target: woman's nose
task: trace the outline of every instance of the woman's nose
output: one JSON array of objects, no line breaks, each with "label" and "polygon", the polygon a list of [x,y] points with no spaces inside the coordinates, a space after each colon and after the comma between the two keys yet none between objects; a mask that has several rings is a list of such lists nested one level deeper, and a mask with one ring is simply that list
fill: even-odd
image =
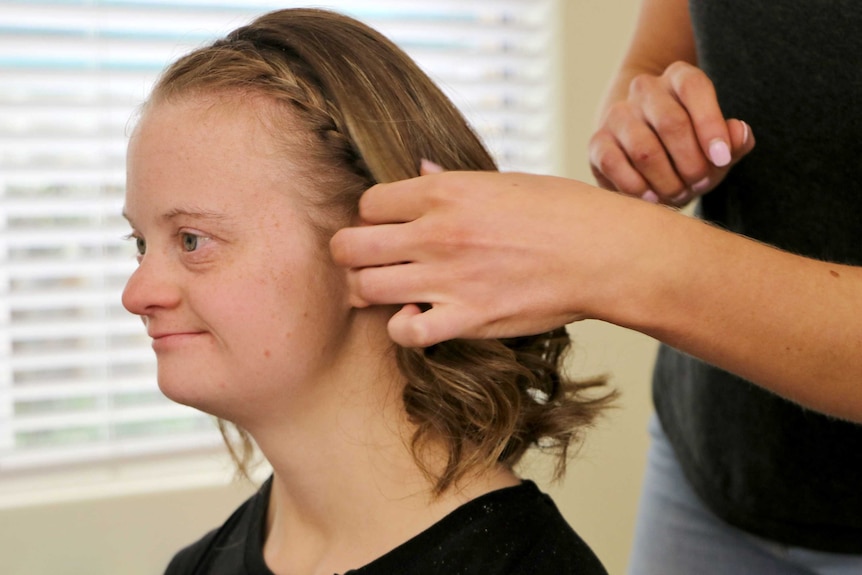
[{"label": "woman's nose", "polygon": [[150,257],[144,257],[137,269],[130,275],[122,294],[122,304],[131,313],[142,316],[150,315],[159,309],[169,309],[174,307],[180,302],[180,290],[166,266],[157,265],[158,260]]}]

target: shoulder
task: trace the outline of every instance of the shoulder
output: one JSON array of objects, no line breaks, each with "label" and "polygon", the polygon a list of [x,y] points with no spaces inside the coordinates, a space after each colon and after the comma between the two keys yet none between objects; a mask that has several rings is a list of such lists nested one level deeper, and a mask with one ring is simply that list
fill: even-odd
[{"label": "shoulder", "polygon": [[190,575],[200,572],[199,566],[203,564],[213,545],[214,541],[218,539],[223,528],[214,529],[197,541],[187,546],[176,553],[171,560],[165,572],[165,575]]},{"label": "shoulder", "polygon": [[397,573],[401,575],[441,575],[454,573],[484,575],[607,575],[599,560],[588,546],[567,523],[551,499],[529,480],[520,485],[492,492],[467,503],[421,534],[363,568],[355,571],[356,575],[371,575]]},{"label": "shoulder", "polygon": [[180,550],[171,560],[164,575],[200,575],[247,574],[246,561],[247,548],[251,545],[255,550],[259,547],[252,541],[260,536],[266,508],[269,497],[269,481],[267,481],[258,492],[238,507],[222,526],[212,530],[197,541]]},{"label": "shoulder", "polygon": [[520,575],[540,575],[561,574],[584,575],[607,575],[605,568],[592,550],[567,522],[551,498],[530,481],[524,481],[518,493],[512,493],[509,501],[510,509],[501,514],[504,520],[498,524],[496,536],[513,550],[511,562],[499,573],[516,573]]}]

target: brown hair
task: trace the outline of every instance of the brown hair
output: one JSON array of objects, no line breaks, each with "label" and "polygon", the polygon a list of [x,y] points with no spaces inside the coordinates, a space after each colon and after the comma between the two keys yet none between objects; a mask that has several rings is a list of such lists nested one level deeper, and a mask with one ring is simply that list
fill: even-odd
[{"label": "brown hair", "polygon": [[[308,128],[302,149],[306,174],[325,219],[316,223],[327,239],[355,215],[362,192],[372,185],[418,176],[418,159],[427,158],[450,170],[497,170],[494,161],[453,104],[404,52],[376,31],[346,16],[316,9],[287,9],[266,14],[212,44],[183,57],[166,70],[154,89],[151,102],[194,94],[236,93],[267,98],[275,104],[266,115],[279,138],[278,106],[287,105],[293,119]],[[557,477],[564,471],[568,447],[581,438],[581,432],[614,396],[613,391],[591,396],[584,391],[604,383],[600,378],[576,383],[562,375],[563,356],[571,342],[564,327],[539,335],[500,340],[453,340],[423,349],[396,348],[397,364],[406,381],[402,396],[406,413],[416,427],[411,446],[416,462],[430,477],[438,494],[470,472],[502,463],[513,466],[532,444],[558,452]],[[442,442],[449,450],[443,472],[432,473],[422,449],[433,442]],[[240,429],[241,445],[235,448],[219,422],[229,448],[243,473],[251,455],[249,437]],[[279,140],[296,150],[296,131]]]}]

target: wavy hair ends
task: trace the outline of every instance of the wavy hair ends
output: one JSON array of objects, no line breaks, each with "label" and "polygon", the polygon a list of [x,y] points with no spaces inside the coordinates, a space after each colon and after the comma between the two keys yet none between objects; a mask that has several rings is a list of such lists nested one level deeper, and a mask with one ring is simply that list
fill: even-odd
[{"label": "wavy hair ends", "polygon": [[[165,71],[152,91],[150,103],[198,94],[260,96],[276,105],[267,107],[266,120],[286,151],[302,154],[301,176],[309,183],[312,220],[320,232],[323,246],[337,229],[348,224],[357,213],[360,196],[369,186],[418,176],[419,159],[426,158],[450,170],[497,170],[492,158],[456,107],[404,52],[375,30],[346,16],[318,9],[287,9],[268,13],[222,38],[179,59]],[[438,495],[465,477],[500,464],[513,466],[531,445],[557,451],[557,476],[564,471],[568,449],[616,394],[611,390],[596,394],[587,390],[604,384],[601,379],[575,383],[562,374],[563,359],[570,342],[564,327],[544,334],[503,340],[452,340],[424,349],[396,348],[396,362],[406,382],[403,392],[404,408],[415,430],[410,446],[417,464],[430,479]],[[246,476],[253,446],[248,434],[239,428],[238,444],[233,445],[220,421],[225,440],[241,474]],[[442,465],[428,457],[431,447],[442,445],[447,456]],[[297,138],[296,121],[305,133]]]},{"label": "wavy hair ends", "polygon": [[[556,455],[555,479],[563,476],[571,446],[579,444],[585,430],[591,426],[602,409],[609,405],[617,395],[614,391],[592,392],[606,383],[601,377],[580,381],[569,379],[564,374],[563,366],[571,341],[565,327],[542,334],[515,338],[483,340],[452,340],[423,349],[399,348],[397,358],[402,372],[412,376],[403,393],[406,411],[417,426],[412,445],[418,463],[433,481],[437,495],[475,470],[489,469],[498,464],[514,467],[530,447],[538,446],[542,451]],[[447,444],[448,458],[442,471],[437,473],[423,466],[422,452],[424,444],[442,440]]]}]

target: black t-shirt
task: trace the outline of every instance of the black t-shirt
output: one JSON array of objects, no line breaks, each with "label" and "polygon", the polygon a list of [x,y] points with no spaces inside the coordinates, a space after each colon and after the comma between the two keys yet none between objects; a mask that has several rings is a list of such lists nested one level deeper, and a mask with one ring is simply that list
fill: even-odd
[{"label": "black t-shirt", "polygon": [[[593,552],[566,522],[551,499],[531,481],[523,481],[520,485],[491,492],[466,503],[423,532],[370,563],[348,571],[343,575],[608,575]],[[237,509],[223,525],[179,552],[170,563],[165,575],[272,575],[263,558],[264,527],[271,483],[271,478],[258,492]]]}]

